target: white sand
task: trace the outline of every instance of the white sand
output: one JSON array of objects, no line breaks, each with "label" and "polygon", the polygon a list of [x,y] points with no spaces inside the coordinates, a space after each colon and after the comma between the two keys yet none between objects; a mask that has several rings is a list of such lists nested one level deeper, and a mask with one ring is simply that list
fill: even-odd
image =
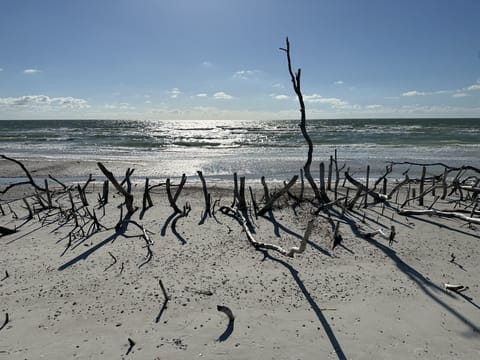
[{"label": "white sand", "polygon": [[[131,217],[150,231],[154,255],[152,261],[140,268],[147,252],[140,230],[131,223],[124,234],[116,235],[113,228],[119,219],[120,195],[111,198],[104,217],[101,210],[96,210],[102,224],[111,229],[94,235],[61,255],[67,244],[67,236],[72,224],[61,226],[55,214],[49,218],[51,224],[42,225],[36,217],[26,223],[27,212],[20,200],[10,205],[20,218],[15,220],[5,205],[6,216],[0,216],[0,227],[19,228],[17,233],[0,237],[0,280],[7,270],[10,276],[0,282],[0,327],[7,312],[11,321],[0,331],[0,359],[119,359],[393,359],[480,359],[479,226],[467,226],[461,220],[424,217],[413,218],[394,215],[388,209],[381,216],[381,205],[367,208],[365,224],[362,223],[363,209],[348,215],[366,229],[384,229],[387,234],[392,223],[397,228],[396,242],[390,247],[387,239],[380,237],[368,240],[356,234],[345,220],[341,220],[342,245],[331,251],[332,229],[323,215],[316,217],[314,230],[304,253],[289,259],[269,250],[268,257],[251,246],[237,221],[219,212],[199,226],[204,205],[202,190],[192,185],[189,180],[178,201],[181,206],[188,201],[192,208],[191,214],[177,221],[178,234],[174,234],[169,224],[161,231],[172,212],[163,187],[157,189],[153,195],[154,206],[146,211],[142,220],[140,209]],[[310,206],[306,203],[294,211],[291,207],[274,210],[274,222],[263,217],[255,221],[256,239],[287,247],[299,244],[310,215]],[[230,307],[236,317],[232,333],[224,334],[228,324],[227,316],[217,310],[217,304]],[[221,204],[230,205],[232,201],[231,189],[211,189],[213,200],[221,198]],[[444,282],[469,286],[464,296],[443,290]],[[159,321],[155,322],[164,301],[158,280],[163,282],[171,298]],[[100,186],[96,184],[90,196],[91,208],[95,207]],[[141,206],[142,185],[137,185],[135,204]],[[128,355],[128,338],[136,343]],[[109,252],[117,258],[117,264],[103,271],[114,261]],[[217,341],[223,333],[227,340]],[[450,262],[452,252],[457,260]]]}]

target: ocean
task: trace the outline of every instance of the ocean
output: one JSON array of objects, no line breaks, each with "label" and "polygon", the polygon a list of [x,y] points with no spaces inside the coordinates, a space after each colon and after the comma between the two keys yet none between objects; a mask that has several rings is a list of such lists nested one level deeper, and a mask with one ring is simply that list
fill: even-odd
[{"label": "ocean", "polygon": [[[107,161],[121,161],[149,169],[149,175],[160,178],[179,176],[184,173],[188,176],[195,176],[198,169],[211,179],[220,180],[230,179],[234,172],[249,178],[259,178],[263,175],[272,180],[284,180],[299,172],[306,159],[307,147],[299,128],[299,120],[206,120],[162,121],[104,120],[2,120],[0,124],[0,154],[20,159],[33,158],[48,160],[61,159]],[[337,152],[339,164],[345,163],[352,173],[361,177],[367,165],[371,167],[372,176],[381,175],[389,161],[426,163],[441,162],[451,166],[469,165],[480,167],[480,119],[349,119],[307,120],[307,128],[314,144],[314,160],[311,172],[316,173],[320,161],[328,162],[330,156]],[[397,174],[399,178],[406,166],[397,168]]]}]

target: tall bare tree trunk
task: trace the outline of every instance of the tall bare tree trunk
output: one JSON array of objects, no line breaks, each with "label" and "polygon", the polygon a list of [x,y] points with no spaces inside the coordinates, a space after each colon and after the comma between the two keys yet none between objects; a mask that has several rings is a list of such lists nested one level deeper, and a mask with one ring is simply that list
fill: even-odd
[{"label": "tall bare tree trunk", "polygon": [[320,203],[328,202],[321,193],[311,174],[310,170],[312,161],[313,149],[313,144],[311,139],[307,131],[306,126],[306,111],[300,84],[301,76],[301,71],[300,67],[294,75],[292,68],[290,52],[290,46],[288,36],[286,39],[286,48],[281,48],[279,49],[286,52],[288,64],[288,68],[290,75],[293,88],[297,96],[300,105],[301,121],[299,125],[303,136],[306,141],[308,145],[308,150],[306,163],[305,163],[303,168],[304,170],[305,176],[311,187],[314,192],[315,196]]}]

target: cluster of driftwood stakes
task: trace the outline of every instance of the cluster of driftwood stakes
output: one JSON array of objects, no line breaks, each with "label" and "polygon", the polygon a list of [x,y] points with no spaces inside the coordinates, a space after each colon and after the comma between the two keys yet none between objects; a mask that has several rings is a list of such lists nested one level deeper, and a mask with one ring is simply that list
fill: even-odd
[{"label": "cluster of driftwood stakes", "polygon": [[[480,212],[478,208],[480,189],[480,169],[471,166],[451,167],[445,164],[388,163],[383,175],[374,180],[370,180],[370,170],[367,166],[365,181],[355,179],[345,164],[340,166],[336,151],[327,164],[319,162],[319,180],[312,175],[313,145],[307,131],[305,107],[300,85],[301,75],[300,68],[295,74],[292,69],[289,43],[287,38],[286,47],[281,49],[287,56],[289,72],[294,90],[299,100],[301,117],[300,128],[308,146],[307,160],[299,174],[294,176],[279,189],[271,192],[265,178],[261,178],[263,193],[258,201],[255,189],[250,188],[247,197],[245,177],[233,175],[233,201],[225,206],[220,199],[213,201],[202,171],[197,173],[201,182],[205,205],[199,225],[209,218],[219,221],[216,216],[219,211],[222,215],[234,217],[243,229],[250,244],[257,249],[265,251],[271,250],[287,257],[292,257],[305,251],[316,222],[327,221],[331,229],[331,250],[343,242],[341,224],[346,224],[361,236],[368,238],[379,236],[385,237],[390,247],[394,244],[397,232],[390,219],[383,218],[385,223],[378,220],[379,229],[374,231],[364,229],[365,211],[361,220],[356,216],[368,207],[381,206],[381,215],[386,208],[400,216],[423,216],[456,217],[469,225],[480,224]],[[26,222],[36,219],[43,225],[71,226],[65,241],[66,246],[62,254],[77,247],[97,232],[114,230],[116,234],[123,234],[129,225],[135,226],[139,232],[138,237],[144,241],[145,260],[137,266],[140,268],[148,264],[154,255],[153,248],[152,232],[139,222],[131,219],[134,213],[140,211],[140,221],[147,210],[154,206],[152,189],[165,187],[167,200],[173,211],[170,224],[172,232],[177,233],[176,226],[178,220],[189,215],[191,204],[178,204],[181,192],[187,182],[187,176],[183,175],[176,185],[169,178],[164,182],[153,184],[146,177],[141,205],[141,209],[136,206],[131,179],[134,169],[128,169],[121,181],[101,163],[96,164],[105,178],[101,193],[96,194],[97,202],[91,205],[92,184],[96,182],[91,174],[83,184],[65,184],[50,175],[42,184],[38,184],[24,165],[19,161],[1,154],[1,161],[15,162],[22,170],[27,180],[7,185],[0,192],[1,196],[18,186],[29,187],[31,194],[21,199],[3,200],[0,196],[0,217],[25,218]],[[294,209],[308,202],[313,208],[310,219],[306,219],[306,230],[299,245],[286,249],[278,245],[263,242],[255,238],[254,218],[266,216],[280,207],[290,206]],[[123,199],[118,222],[113,230],[101,224],[105,214],[105,205],[109,203],[110,184]],[[229,322],[227,330],[219,337],[220,341],[226,340],[233,329],[235,318],[231,309],[224,305],[220,305],[216,308],[228,316]],[[396,166],[409,167],[403,174],[404,178],[390,183],[388,176]],[[157,322],[167,306],[169,296],[161,280],[159,281],[165,301],[155,321]],[[7,236],[19,232],[21,228],[10,228],[0,225],[0,236]],[[14,201],[21,201],[26,215],[16,213],[11,206]],[[445,284],[445,288],[454,291],[466,290],[462,285]],[[108,270],[117,262],[117,258],[110,252],[113,262],[104,271]],[[136,344],[129,338],[128,354]],[[10,320],[7,312],[1,331]],[[418,173],[422,176],[410,177],[410,172]],[[6,269],[3,281],[10,277]],[[309,186],[305,186],[304,177]]]}]

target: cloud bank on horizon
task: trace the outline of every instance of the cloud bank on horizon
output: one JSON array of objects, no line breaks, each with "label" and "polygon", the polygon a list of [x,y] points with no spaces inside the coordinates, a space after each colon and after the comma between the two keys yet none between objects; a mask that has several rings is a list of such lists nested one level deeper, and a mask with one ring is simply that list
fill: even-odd
[{"label": "cloud bank on horizon", "polygon": [[480,2],[473,0],[458,2],[439,0],[388,2],[380,0],[300,1],[212,0],[198,1],[184,0],[146,1],[116,0],[69,2],[25,0],[4,2],[0,14],[0,119],[72,118],[153,119],[284,119],[298,118],[298,105],[291,86],[285,56],[278,48],[284,46],[285,36],[289,35],[294,66],[302,68],[302,86],[309,118],[399,117],[480,117],[480,29],[477,16],[480,12]]}]

